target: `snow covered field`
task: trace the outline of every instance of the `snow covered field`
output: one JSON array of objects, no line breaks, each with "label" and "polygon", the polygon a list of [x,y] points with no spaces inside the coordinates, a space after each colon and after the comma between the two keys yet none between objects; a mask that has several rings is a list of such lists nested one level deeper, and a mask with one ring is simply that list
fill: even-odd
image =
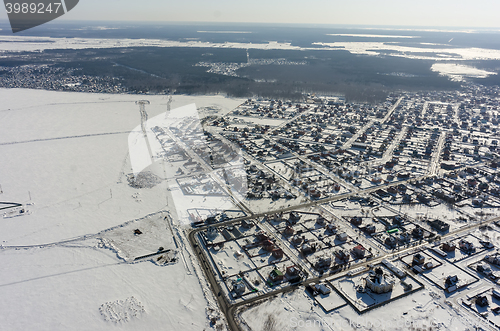
[{"label": "snow covered field", "polygon": [[438,72],[442,75],[448,76],[453,80],[458,81],[462,81],[466,77],[470,77],[485,78],[491,75],[496,75],[496,73],[491,71],[483,70],[474,67],[453,63],[436,63],[432,65],[431,70]]},{"label": "snow covered field", "polygon": [[316,331],[337,330],[347,331],[356,330],[382,330],[386,331],[399,330],[473,330],[475,325],[479,325],[477,319],[468,317],[445,303],[443,296],[431,290],[425,289],[362,315],[358,315],[351,306],[345,306],[327,314],[314,301],[311,297],[306,294],[303,287],[299,287],[295,291],[278,296],[259,305],[254,306],[241,312],[239,316],[243,323],[250,330],[312,330]]},{"label": "snow covered field", "polygon": [[[212,328],[210,318],[217,316],[216,305],[207,284],[198,277],[201,273],[185,242],[184,230],[173,207],[180,190],[167,190],[170,181],[161,179],[151,188],[131,187],[127,177],[132,171],[129,159],[128,135],[142,120],[136,100],[149,99],[146,110],[150,118],[167,110],[168,96],[107,95],[14,89],[0,89],[0,151],[2,158],[0,165],[0,201],[25,204],[26,213],[0,218],[0,297],[0,324],[2,330],[108,330],[114,328],[126,330],[148,329],[153,330],[200,330]],[[216,96],[197,97],[174,96],[172,108],[194,103],[200,108],[217,109],[224,114],[235,108],[242,101]],[[161,254],[133,262],[136,257],[156,253],[160,247],[173,250],[171,255]],[[190,198],[181,204],[175,203],[176,208],[193,208]]]}]

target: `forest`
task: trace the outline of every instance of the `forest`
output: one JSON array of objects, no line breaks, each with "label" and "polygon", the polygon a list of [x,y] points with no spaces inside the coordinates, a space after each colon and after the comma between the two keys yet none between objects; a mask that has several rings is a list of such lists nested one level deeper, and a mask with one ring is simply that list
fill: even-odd
[{"label": "forest", "polygon": [[[370,102],[378,102],[385,99],[386,95],[393,91],[449,90],[459,88],[459,84],[451,81],[435,72],[431,71],[432,61],[418,60],[388,56],[369,56],[355,55],[343,50],[330,51],[318,50],[248,50],[223,48],[142,47],[137,48],[88,49],[82,50],[49,50],[38,53],[26,53],[14,56],[7,56],[0,60],[0,66],[7,67],[36,64],[46,64],[67,69],[74,69],[71,74],[92,77],[117,77],[130,93],[224,94],[235,97],[259,97],[298,100],[303,98],[304,93],[313,93],[329,95],[344,95],[347,101]],[[209,63],[236,64],[243,65],[231,76],[218,73],[207,72],[209,68],[195,65],[200,62]],[[287,59],[287,64],[258,64],[245,65],[248,58],[256,60],[273,59]]]}]

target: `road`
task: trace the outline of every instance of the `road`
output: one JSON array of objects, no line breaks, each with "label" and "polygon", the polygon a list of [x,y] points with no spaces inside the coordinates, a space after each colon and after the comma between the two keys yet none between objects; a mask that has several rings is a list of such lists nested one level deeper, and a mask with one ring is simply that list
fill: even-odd
[{"label": "road", "polygon": [[400,97],[392,107],[383,119],[382,122],[383,123],[387,122],[390,117],[391,117],[395,110],[399,105],[400,103],[404,98],[405,97]]},{"label": "road", "polygon": [[[191,231],[188,236],[189,241],[197,257],[221,309],[225,316],[230,330],[241,330],[235,315],[240,307],[295,289],[298,285],[292,285],[278,290],[260,294],[250,299],[235,303],[230,302],[221,287],[223,283],[218,281],[218,277],[213,269],[208,257],[197,237],[200,232],[206,230],[208,225]],[[259,219],[267,214],[285,212],[313,207],[327,203],[337,201],[361,194],[368,194],[378,190],[402,184],[415,180],[420,180],[435,175],[439,169],[439,158],[444,142],[446,132],[442,132],[438,140],[430,165],[428,173],[416,178],[388,183],[361,190],[349,184],[350,192],[319,200],[311,201],[296,205],[254,214],[244,206],[244,201],[237,201],[238,205],[248,212],[248,216],[217,223],[217,226],[225,226],[235,224],[247,219]],[[430,247],[430,243],[424,242],[393,252],[385,252],[380,251],[380,255],[368,261],[354,264],[350,267],[336,274],[336,276],[340,276],[355,268],[379,263],[384,259],[390,259],[405,253]],[[466,227],[458,229],[442,236],[441,240],[468,232],[485,224],[500,220],[500,216],[489,220],[471,224]],[[209,166],[179,140],[174,138],[179,145],[194,159],[201,163],[207,171],[211,170]],[[299,264],[305,271],[310,269],[298,257],[286,247],[283,248],[291,258],[293,262]],[[405,128],[398,135],[384,155],[385,156],[391,155],[393,150],[405,133]],[[318,282],[333,275],[327,274],[322,276],[306,279],[299,285],[305,285]],[[383,119],[382,123],[388,121],[404,97],[400,97]],[[374,122],[369,122],[343,146],[349,145]],[[319,166],[304,157],[293,153],[295,157],[316,168]],[[259,224],[276,238],[277,243],[281,242],[272,229],[265,224]],[[224,188],[220,178],[213,178]],[[232,197],[231,191],[226,188],[228,192]],[[291,120],[294,120],[302,114],[300,114]]]},{"label": "road", "polygon": [[[215,277],[209,262],[207,260],[205,255],[196,239],[196,235],[205,229],[197,229],[190,232],[188,236],[190,243],[193,248],[206,276],[210,283],[213,291],[216,297],[222,312],[225,314],[230,330],[235,331],[241,330],[235,315],[239,307],[272,297],[278,294],[285,293],[293,290],[299,285],[305,286],[311,283],[317,283],[325,279],[333,276],[333,274],[327,274],[320,277],[310,278],[305,280],[299,284],[293,285],[274,291],[265,293],[253,298],[240,302],[232,304],[228,302],[219,285],[219,283]],[[355,264],[348,268],[336,274],[337,278],[347,273],[351,270],[366,266],[370,264],[375,264],[379,263],[384,259],[390,259],[410,251],[414,251],[422,249],[431,245],[430,243],[423,243],[400,250],[396,252],[388,253],[364,262]],[[459,235],[470,231],[479,227],[496,221],[500,221],[500,216],[487,221],[479,222],[463,228],[458,229],[442,236],[441,242],[449,237]],[[240,218],[229,222],[236,223],[246,218]]]},{"label": "road", "polygon": [[[237,303],[232,304],[228,302],[220,287],[219,283],[215,277],[211,266],[196,239],[196,235],[202,231],[206,230],[207,226],[191,231],[188,236],[190,243],[194,250],[199,261],[216,297],[222,312],[225,314],[230,330],[235,331],[241,330],[235,316],[238,308],[251,303],[269,298],[278,294],[289,292],[298,286],[294,285],[274,291],[262,294],[256,297]],[[275,211],[251,215],[217,224],[219,226],[224,226],[240,222],[245,219],[256,219],[270,213],[285,212],[314,206],[328,202],[337,201],[355,195],[356,193],[352,192],[329,198],[280,209]],[[353,269],[381,262],[384,259],[388,259],[406,252],[425,248],[430,246],[429,242],[416,245],[394,252],[384,254],[365,262],[354,264],[349,268],[337,274],[339,276],[344,274]],[[441,242],[447,238],[465,233],[484,225],[500,220],[500,216],[492,219],[472,224],[466,227],[460,228],[441,237]],[[363,190],[363,193],[369,193],[379,189],[401,184],[411,181],[409,179],[404,181],[400,181]],[[307,279],[300,285],[306,285],[313,282],[316,283],[333,275],[328,274],[323,276]],[[427,175],[421,177],[424,179]]]},{"label": "road", "polygon": [[168,128],[165,128],[164,131],[178,146],[184,150],[186,154],[190,156],[192,159],[197,161],[203,168],[206,174],[211,177],[214,181],[218,183],[220,187],[224,190],[233,201],[235,205],[239,207],[247,213],[251,215],[252,213],[233,193],[231,189],[224,180],[217,175],[215,171],[209,164],[190,148],[175,134]]},{"label": "road", "polygon": [[428,173],[430,176],[435,175],[438,173],[440,164],[439,162],[441,153],[443,148],[447,131],[443,131],[440,135],[437,143],[437,147],[434,151],[430,162],[430,166],[428,169]]},{"label": "road", "polygon": [[[342,148],[345,149],[349,149],[352,145],[368,128],[372,126],[375,121],[376,120],[371,120],[359,130],[350,139],[346,141]],[[387,113],[384,117],[381,122],[382,124],[388,121],[389,118],[391,117],[395,110],[403,99],[405,97],[400,97],[393,106],[389,109]]]}]

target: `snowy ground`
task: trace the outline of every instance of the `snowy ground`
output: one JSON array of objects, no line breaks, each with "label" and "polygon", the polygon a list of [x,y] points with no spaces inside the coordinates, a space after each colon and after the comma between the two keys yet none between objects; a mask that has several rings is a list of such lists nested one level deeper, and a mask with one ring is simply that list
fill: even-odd
[{"label": "snowy ground", "polygon": [[479,69],[474,67],[452,63],[436,63],[432,65],[431,70],[438,72],[442,75],[448,76],[453,80],[458,81],[462,81],[466,77],[485,78],[491,75],[496,75],[497,73]]},{"label": "snowy ground", "polygon": [[[203,330],[218,327],[210,324],[210,318],[217,316],[216,305],[206,282],[198,277],[201,273],[186,244],[184,228],[178,220],[177,212],[187,216],[186,208],[193,208],[193,199],[183,199],[180,190],[171,189],[159,170],[165,165],[160,162],[149,168],[160,178],[151,188],[139,188],[131,186],[127,176],[132,172],[129,157],[128,135],[142,120],[136,100],[149,99],[146,111],[150,117],[167,111],[168,96],[107,95],[14,89],[0,89],[0,152],[3,160],[0,164],[0,201],[26,204],[27,213],[0,218],[0,297],[0,323],[3,330],[108,330],[112,328],[127,330],[148,329],[152,330],[169,329]],[[194,103],[199,107],[218,110],[224,115],[242,102],[217,96],[198,97],[174,96],[172,108]],[[171,255],[163,254],[133,262],[136,257],[157,252],[160,247],[172,250]],[[136,228],[143,233],[134,234]],[[174,207],[186,209],[176,211]]]},{"label": "snowy ground", "polygon": [[495,60],[500,58],[500,51],[492,49],[476,48],[450,48],[442,44],[425,45],[420,43],[413,46],[403,46],[389,42],[336,42],[332,43],[318,42],[313,42],[310,47],[302,47],[280,42],[272,41],[265,43],[246,43],[230,42],[222,43],[197,41],[177,41],[157,39],[117,39],[95,38],[61,38],[26,36],[0,36],[0,44],[2,51],[37,51],[49,49],[76,49],[130,47],[178,47],[254,49],[293,50],[321,50],[325,51],[346,50],[353,54],[358,54],[376,56],[386,54],[413,59],[444,61],[477,60]]},{"label": "snowy ground", "polygon": [[[203,329],[209,325],[205,311],[207,303],[203,296],[198,278],[194,274],[188,275],[183,264],[179,263],[165,266],[159,266],[149,261],[135,264],[118,262],[114,253],[99,246],[98,241],[93,239],[43,248],[5,249],[0,252],[0,260],[2,265],[0,291],[2,298],[0,319],[3,330],[108,330],[116,325],[121,330],[134,330],[141,329],[160,330],[166,328],[183,328],[187,330]],[[125,309],[115,304],[120,300],[126,300],[133,297],[144,307],[144,312],[126,319],[124,313]],[[115,303],[111,309],[116,314],[122,316],[113,320],[101,315],[100,306],[107,303]],[[111,315],[108,308],[107,315]]]},{"label": "snowy ground", "polygon": [[247,328],[253,330],[341,330],[345,331],[358,330],[384,330],[388,331],[397,330],[472,330],[475,325],[479,326],[478,320],[464,315],[453,307],[446,304],[442,295],[428,289],[421,290],[409,296],[402,298],[362,315],[358,315],[351,306],[345,306],[327,314],[314,301],[306,292],[304,288],[300,287],[296,290],[287,294],[279,295],[273,299],[251,307],[242,311],[239,316]]}]

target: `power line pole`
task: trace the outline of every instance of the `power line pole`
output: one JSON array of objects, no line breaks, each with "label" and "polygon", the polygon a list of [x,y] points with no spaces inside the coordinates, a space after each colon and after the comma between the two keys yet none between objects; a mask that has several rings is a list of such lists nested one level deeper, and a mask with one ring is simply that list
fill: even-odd
[{"label": "power line pole", "polygon": [[[154,162],[152,150],[150,144],[147,133],[147,127],[148,115],[145,109],[145,105],[149,105],[151,103],[147,100],[140,100],[135,102],[137,103],[135,104],[139,105],[140,110],[141,122],[141,129],[146,143],[150,158],[152,164],[153,160]],[[134,173],[135,179],[136,180],[137,180],[137,176],[135,176],[139,174]]]}]

